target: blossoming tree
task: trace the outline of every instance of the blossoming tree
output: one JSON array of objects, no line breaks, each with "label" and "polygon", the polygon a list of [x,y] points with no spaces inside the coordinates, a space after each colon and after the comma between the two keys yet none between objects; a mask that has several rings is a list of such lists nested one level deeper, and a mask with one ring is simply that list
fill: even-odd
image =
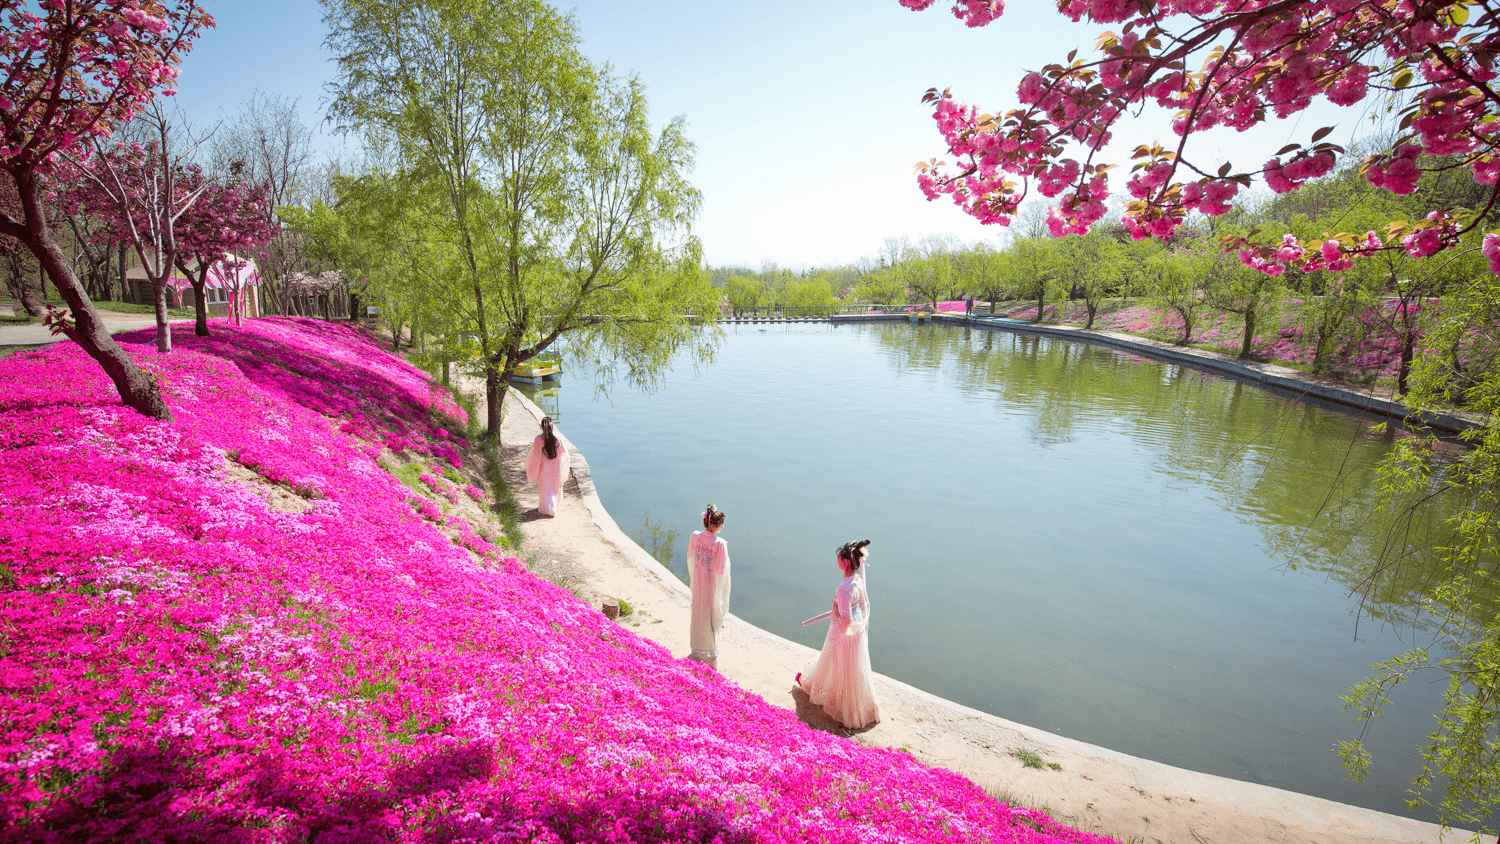
[{"label": "blossoming tree", "polygon": [[[1471,0],[1275,0],[1057,0],[1058,11],[1073,19],[1121,26],[1098,37],[1099,56],[1087,61],[1070,52],[1067,61],[1027,74],[1016,89],[1020,105],[1000,115],[985,114],[933,89],[926,95],[954,163],[923,164],[918,182],[930,200],[945,195],[982,222],[1007,224],[1031,190],[1059,201],[1048,222],[1054,236],[1083,232],[1104,216],[1112,166],[1099,159],[1119,120],[1151,103],[1172,111],[1173,141],[1136,147],[1124,220],[1135,238],[1170,236],[1191,210],[1213,216],[1228,212],[1233,199],[1257,177],[1280,194],[1332,171],[1343,149],[1324,140],[1333,127],[1314,130],[1305,144],[1288,144],[1255,169],[1189,157],[1192,137],[1219,126],[1244,131],[1271,118],[1298,115],[1319,98],[1347,107],[1382,92],[1394,95],[1401,108],[1400,134],[1390,151],[1365,160],[1367,180],[1396,194],[1411,194],[1425,167],[1468,167],[1477,182],[1491,187],[1485,212],[1494,205],[1500,170],[1500,86],[1496,86],[1494,43],[1500,31],[1494,12]],[[1239,259],[1264,272],[1278,275],[1291,265],[1306,270],[1347,268],[1354,258],[1388,248],[1423,257],[1453,246],[1484,215],[1440,210],[1421,220],[1376,232],[1347,232],[1304,240],[1289,236],[1274,244],[1238,239]],[[959,0],[952,11],[970,26],[986,25],[1002,15],[1004,0]],[[1500,233],[1482,241],[1491,269],[1500,272]],[[926,9],[935,0],[900,0],[908,9]]]},{"label": "blossoming tree", "polygon": [[20,199],[20,214],[0,211],[0,233],[15,238],[35,256],[69,307],[70,315],[54,314],[52,322],[67,331],[107,373],[126,405],[161,420],[171,418],[155,378],[139,369],[109,335],[55,238],[44,198],[44,181],[65,153],[81,154],[90,139],[106,138],[160,92],[169,93],[180,61],[203,26],[212,26],[212,18],[193,0],[0,0],[0,167],[13,179]]},{"label": "blossoming tree", "polygon": [[[80,206],[100,218],[112,239],[131,245],[151,286],[157,324],[157,347],[163,354],[171,350],[171,331],[168,317],[166,291],[170,286],[180,292],[187,284],[172,276],[178,261],[184,216],[192,210],[210,184],[197,165],[188,160],[195,143],[183,144],[173,139],[175,134],[165,113],[153,102],[140,118],[148,139],[144,142],[123,142],[108,146],[94,141],[87,159],[66,158],[67,166],[59,168],[61,179],[69,183],[59,191],[65,206]],[[201,226],[213,226],[213,222],[201,215],[197,219]]]},{"label": "blossoming tree", "polygon": [[220,262],[236,265],[219,267],[218,280],[233,298],[232,309],[238,314],[241,304],[238,300],[245,292],[239,278],[246,261],[242,256],[232,255],[264,244],[278,234],[281,225],[265,212],[269,205],[269,186],[264,183],[253,183],[231,177],[223,179],[204,179],[202,194],[177,222],[176,266],[194,289],[196,316],[195,335],[209,337],[205,294],[211,271]]}]

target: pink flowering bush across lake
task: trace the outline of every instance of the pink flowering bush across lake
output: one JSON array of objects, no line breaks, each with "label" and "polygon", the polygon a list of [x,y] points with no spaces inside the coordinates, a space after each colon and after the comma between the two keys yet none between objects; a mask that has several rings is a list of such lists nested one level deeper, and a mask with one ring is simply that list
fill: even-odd
[{"label": "pink flowering bush across lake", "polygon": [[461,490],[439,475],[463,461],[460,438],[434,415],[462,418],[422,374],[383,352],[359,330],[317,321],[275,318],[234,326],[215,319],[212,338],[187,338],[167,357],[149,352],[150,333],[125,337],[129,353],[159,377],[177,421],[158,423],[123,407],[96,365],[71,343],[0,357],[0,839],[5,842],[758,841],[1103,842],[1032,811],[1003,805],[955,774],[817,731],[696,663],[676,659],[479,541],[456,546],[439,530],[453,521],[376,463],[383,447],[430,466],[421,483],[438,501]]},{"label": "pink flowering bush across lake", "polygon": [[[1401,362],[1401,338],[1394,327],[1400,324],[1400,305],[1396,300],[1387,300],[1356,314],[1335,345],[1329,374],[1361,382],[1395,381]],[[1282,310],[1266,318],[1270,321],[1258,334],[1251,348],[1251,358],[1311,368],[1316,355],[1316,342],[1300,317],[1303,301],[1292,298]],[[1099,312],[1092,327],[1096,331],[1119,331],[1174,342],[1182,337],[1183,323],[1179,313],[1147,304],[1130,304]],[[1243,327],[1241,316],[1204,306],[1195,316],[1189,343],[1235,357],[1239,351]],[[1042,324],[1084,325],[1088,316],[1083,302],[1066,301],[1045,306]],[[1036,320],[1037,306],[1017,304],[1000,312],[1007,316],[1028,321]],[[1415,315],[1434,303],[1415,302],[1405,306]],[[1470,360],[1468,347],[1463,348],[1460,359],[1466,366],[1481,363]],[[1424,334],[1419,325],[1418,339]]]}]

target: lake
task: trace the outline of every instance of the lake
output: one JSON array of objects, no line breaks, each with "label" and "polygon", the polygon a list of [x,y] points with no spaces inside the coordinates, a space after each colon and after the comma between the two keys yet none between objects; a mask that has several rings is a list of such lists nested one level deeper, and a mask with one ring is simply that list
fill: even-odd
[{"label": "lake", "polygon": [[600,394],[578,363],[568,362],[563,388],[539,400],[588,459],[601,499],[623,529],[685,578],[685,542],[709,502],[725,509],[733,569],[732,613],[766,630],[817,649],[825,628],[798,624],[825,609],[839,579],[833,551],[848,540],[871,539],[872,659],[875,670],[968,706],[1071,738],[1168,764],[1430,820],[1433,812],[1405,808],[1406,791],[1443,684],[1407,683],[1367,738],[1376,758],[1370,781],[1348,782],[1331,747],[1358,734],[1339,698],[1377,662],[1432,638],[1415,621],[1425,575],[1414,565],[1363,606],[1354,588],[1367,576],[1387,531],[1374,517],[1375,468],[1398,434],[1371,430],[1375,421],[1221,377],[1100,347],[998,330],[868,323],[729,326],[713,364],[680,361],[651,395],[620,385]]}]

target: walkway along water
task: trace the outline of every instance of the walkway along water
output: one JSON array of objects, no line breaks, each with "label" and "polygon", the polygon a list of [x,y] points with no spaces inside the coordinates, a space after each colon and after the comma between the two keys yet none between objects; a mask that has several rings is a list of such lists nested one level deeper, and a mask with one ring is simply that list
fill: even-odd
[{"label": "walkway along water", "polygon": [[[1141,842],[1240,844],[1269,841],[1320,844],[1447,842],[1470,840],[1470,833],[1314,797],[1177,768],[1071,740],[947,701],[885,676],[876,675],[885,720],[851,737],[865,745],[900,748],[927,763],[958,771],[1000,798],[1037,807],[1078,828]],[[597,608],[607,599],[623,599],[636,611],[621,622],[684,659],[688,652],[689,591],[685,584],[624,534],[605,509],[594,488],[586,459],[570,442],[573,475],[555,519],[537,517],[535,491],[526,486],[521,469],[525,449],[539,429],[540,408],[513,392],[508,393],[502,441],[508,480],[517,491],[523,519],[521,554],[539,575],[575,587]],[[794,686],[792,678],[814,655],[813,650],[750,625],[731,614],[723,632],[719,670],[730,680],[791,711],[815,729],[843,733]],[[1024,752],[1037,755],[1044,767],[1027,767],[1018,756]]]},{"label": "walkway along water", "polygon": [[[1393,393],[1325,379],[1310,380],[1310,374],[1283,365],[1243,360],[1221,353],[1182,346],[1125,333],[1087,330],[1076,326],[1034,324],[1016,320],[1000,320],[939,314],[934,316],[934,323],[1012,332],[1029,333],[1072,341],[1102,345],[1251,382],[1264,387],[1278,389],[1298,398],[1312,397],[1364,413],[1402,420],[1410,416],[1410,411],[1393,397]],[[1479,427],[1478,423],[1460,415],[1423,413],[1420,419],[1435,430],[1448,434]],[[904,322],[907,318],[901,314],[835,315],[827,320],[833,324],[887,321]]]}]

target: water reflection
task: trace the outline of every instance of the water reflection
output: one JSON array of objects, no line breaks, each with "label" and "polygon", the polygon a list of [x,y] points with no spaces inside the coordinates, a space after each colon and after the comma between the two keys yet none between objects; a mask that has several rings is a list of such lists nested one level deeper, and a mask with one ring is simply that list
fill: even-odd
[{"label": "water reflection", "polygon": [[544,382],[540,384],[532,384],[516,382],[510,386],[524,395],[538,406],[544,414],[551,417],[556,424],[562,424],[562,417],[560,409],[561,386],[559,382]]},{"label": "water reflection", "polygon": [[1042,449],[1074,442],[1078,425],[1108,425],[1126,434],[1134,447],[1150,451],[1157,460],[1153,469],[1171,477],[1173,489],[1184,490],[1204,481],[1223,495],[1226,505],[1260,528],[1268,555],[1293,572],[1302,568],[1327,574],[1351,595],[1364,597],[1360,608],[1377,622],[1426,627],[1422,601],[1441,579],[1441,565],[1430,551],[1452,537],[1443,520],[1455,505],[1432,495],[1436,489],[1401,497],[1382,509],[1377,468],[1398,436],[1394,429],[1358,424],[1340,425],[1337,434],[1328,430],[1328,411],[1316,404],[1276,397],[1254,385],[1126,353],[1022,333],[965,329],[910,332],[896,326],[881,326],[872,333],[894,371],[936,369],[947,363],[961,388],[974,395],[987,395],[1000,413],[1025,418],[1029,440]]},{"label": "water reflection", "polygon": [[676,540],[680,537],[678,528],[664,526],[662,521],[652,519],[648,508],[644,514],[642,526],[631,534],[631,538],[643,549],[659,562],[673,571],[680,579],[687,580],[687,569],[685,565],[680,566],[674,565]]}]

